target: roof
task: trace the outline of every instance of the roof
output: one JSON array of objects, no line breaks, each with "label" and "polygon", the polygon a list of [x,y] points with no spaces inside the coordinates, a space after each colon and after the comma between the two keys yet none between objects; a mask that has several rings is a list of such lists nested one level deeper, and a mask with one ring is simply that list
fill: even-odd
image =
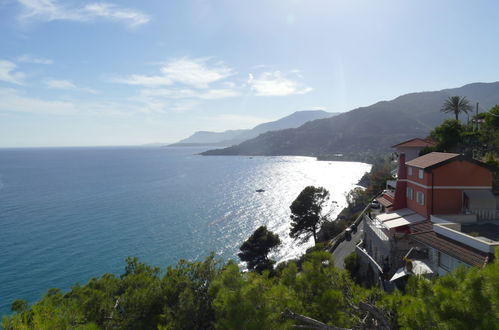
[{"label": "roof", "polygon": [[420,168],[425,169],[425,168],[434,167],[438,165],[442,165],[441,163],[451,160],[460,156],[460,154],[452,153],[432,152],[419,157],[412,160],[406,163],[406,165]]},{"label": "roof", "polygon": [[392,206],[393,204],[392,202],[388,200],[383,197],[377,197],[376,200],[385,207],[387,208]]},{"label": "roof", "polygon": [[491,190],[483,189],[476,189],[472,190],[463,190],[464,193],[471,199],[484,199],[488,200],[491,199],[495,201],[495,197],[492,192]]},{"label": "roof", "polygon": [[412,225],[411,228],[411,236],[413,240],[434,248],[469,265],[480,267],[483,267],[489,260],[489,254],[478,250],[471,247],[438,234],[433,229],[433,224],[429,221],[424,221],[424,222]]},{"label": "roof", "polygon": [[390,229],[408,225],[419,222],[424,221],[426,218],[418,214],[414,211],[407,208],[401,209],[391,213],[380,214],[375,218],[379,221],[387,228]]},{"label": "roof", "polygon": [[384,222],[384,225],[389,229],[395,228],[412,224],[424,221],[426,218],[416,213],[416,214],[411,215],[402,217]]},{"label": "roof", "polygon": [[469,198],[469,202],[467,207],[471,209],[477,209],[488,210],[489,213],[494,213],[496,209],[496,198],[493,194],[491,190],[481,189],[475,190],[463,190],[463,193]]},{"label": "roof", "polygon": [[420,148],[436,146],[437,144],[436,142],[428,139],[414,138],[409,140],[408,140],[392,146],[392,148],[401,147],[416,148]]},{"label": "roof", "polygon": [[405,208],[404,209],[400,209],[394,212],[390,213],[379,214],[376,218],[377,219],[381,222],[383,222],[396,219],[405,216],[411,215],[417,213],[411,209]]},{"label": "roof", "polygon": [[436,152],[432,152],[419,157],[407,162],[406,161],[406,165],[420,168],[425,169],[429,169],[435,167],[441,166],[447,163],[457,160],[466,161],[485,168],[490,170],[490,166],[482,162],[469,157],[467,157],[461,154],[451,153]]}]

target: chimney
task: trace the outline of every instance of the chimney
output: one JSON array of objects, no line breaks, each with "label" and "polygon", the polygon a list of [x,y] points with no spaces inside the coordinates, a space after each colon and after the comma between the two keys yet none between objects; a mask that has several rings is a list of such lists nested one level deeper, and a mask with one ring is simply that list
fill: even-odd
[{"label": "chimney", "polygon": [[398,166],[398,175],[396,184],[396,188],[393,206],[393,210],[401,209],[407,207],[406,195],[407,181],[406,183],[407,175],[405,160],[405,153],[399,153]]}]

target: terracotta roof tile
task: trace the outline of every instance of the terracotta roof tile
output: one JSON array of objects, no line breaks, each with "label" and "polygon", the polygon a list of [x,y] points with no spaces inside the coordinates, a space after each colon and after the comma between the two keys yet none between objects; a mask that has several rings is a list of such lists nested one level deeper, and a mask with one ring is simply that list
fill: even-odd
[{"label": "terracotta roof tile", "polygon": [[414,147],[423,148],[429,146],[429,147],[436,146],[437,142],[428,139],[414,138],[415,139],[408,140],[392,146],[392,148],[401,147]]},{"label": "terracotta roof tile", "polygon": [[478,250],[438,234],[433,229],[433,225],[429,220],[424,222],[409,226],[411,229],[411,238],[416,241],[425,245],[430,246],[465,263],[473,266],[482,267],[487,263],[490,258],[489,254]]},{"label": "terracotta roof tile", "polygon": [[428,154],[427,154],[414,159],[406,163],[406,165],[421,168],[427,168],[452,159],[461,156],[460,154],[452,153],[433,152]]}]

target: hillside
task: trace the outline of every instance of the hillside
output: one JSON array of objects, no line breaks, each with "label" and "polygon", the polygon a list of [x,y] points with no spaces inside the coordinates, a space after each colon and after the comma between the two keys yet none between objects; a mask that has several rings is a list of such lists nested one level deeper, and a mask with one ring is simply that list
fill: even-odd
[{"label": "hillside", "polygon": [[337,113],[332,113],[320,110],[306,110],[295,112],[287,116],[272,122],[260,124],[251,129],[229,130],[222,132],[199,131],[190,136],[171,145],[172,146],[177,146],[197,144],[216,144],[223,146],[238,144],[246,140],[254,138],[261,134],[266,132],[280,130],[290,128],[297,128],[305,123],[313,120],[326,118],[339,114]]},{"label": "hillside", "polygon": [[439,91],[414,93],[404,95],[389,101],[382,101],[366,107],[361,107],[330,118],[317,120],[307,123],[297,128],[265,133],[255,138],[229,148],[206,151],[203,155],[290,155],[325,156],[337,153],[344,153],[377,151],[388,151],[393,144],[415,137],[425,137],[433,128],[451,115],[439,112],[446,98],[456,95],[465,96],[470,100],[471,104],[480,103],[479,108],[481,112],[486,111],[499,102],[499,82],[492,83],[473,83],[459,88],[447,89]]}]

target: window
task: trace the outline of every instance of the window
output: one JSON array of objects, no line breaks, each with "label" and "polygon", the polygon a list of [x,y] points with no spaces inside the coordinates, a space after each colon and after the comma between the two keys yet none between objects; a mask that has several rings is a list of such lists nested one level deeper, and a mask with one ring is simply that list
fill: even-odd
[{"label": "window", "polygon": [[413,175],[413,171],[412,167],[408,166],[410,167],[407,167],[407,172],[408,176],[412,176]]},{"label": "window", "polygon": [[419,169],[418,176],[419,179],[423,179],[424,177],[424,171],[423,169]]},{"label": "window", "polygon": [[413,199],[413,189],[409,187],[408,186],[406,193],[406,197],[411,200]]},{"label": "window", "polygon": [[422,205],[426,204],[424,202],[425,196],[423,192],[418,191],[416,195],[416,199],[418,204]]}]

